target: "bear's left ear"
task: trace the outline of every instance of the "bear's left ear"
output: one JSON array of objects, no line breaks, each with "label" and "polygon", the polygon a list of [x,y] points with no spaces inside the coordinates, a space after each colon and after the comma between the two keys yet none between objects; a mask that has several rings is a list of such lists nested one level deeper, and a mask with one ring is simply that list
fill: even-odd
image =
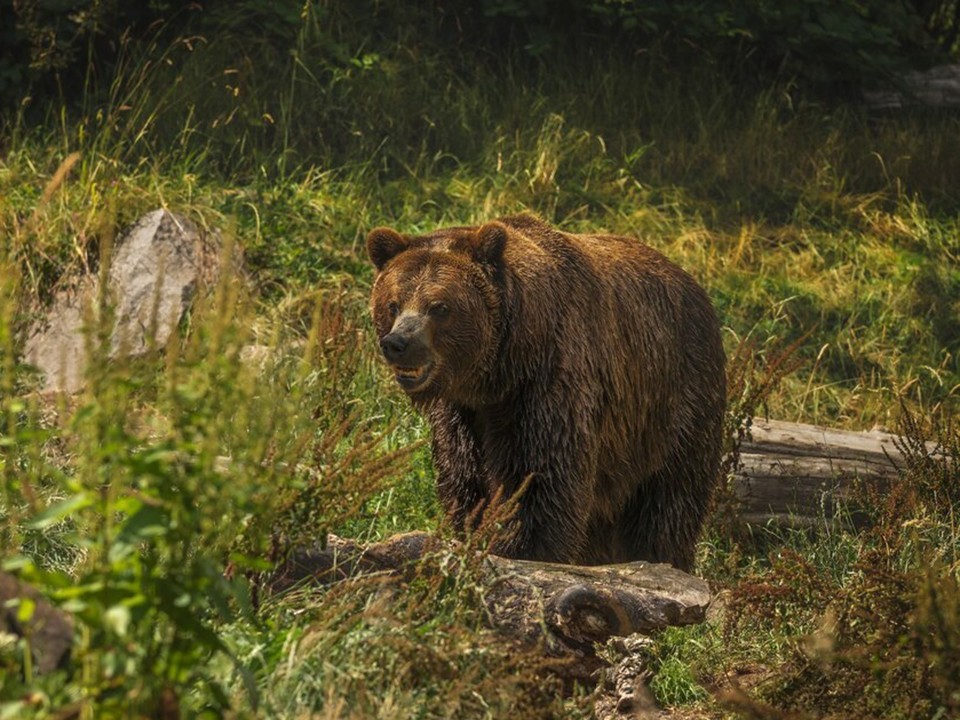
[{"label": "bear's left ear", "polygon": [[378,272],[394,257],[406,249],[409,245],[409,241],[392,229],[384,227],[377,227],[368,234],[366,242],[368,255]]},{"label": "bear's left ear", "polygon": [[485,224],[478,229],[476,241],[472,248],[472,255],[475,261],[495,265],[500,264],[507,239],[508,230],[502,223],[494,221]]}]

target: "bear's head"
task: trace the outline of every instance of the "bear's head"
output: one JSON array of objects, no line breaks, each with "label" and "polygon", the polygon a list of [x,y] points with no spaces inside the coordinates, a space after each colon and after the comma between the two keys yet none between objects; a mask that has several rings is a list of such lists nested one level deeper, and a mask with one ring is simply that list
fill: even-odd
[{"label": "bear's head", "polygon": [[398,382],[413,401],[421,403],[437,397],[465,403],[476,397],[487,378],[495,360],[503,331],[500,275],[508,232],[503,224],[492,222],[477,228],[451,228],[424,236],[406,236],[388,228],[376,228],[367,236],[367,251],[377,273],[372,295],[372,313],[380,347]]}]

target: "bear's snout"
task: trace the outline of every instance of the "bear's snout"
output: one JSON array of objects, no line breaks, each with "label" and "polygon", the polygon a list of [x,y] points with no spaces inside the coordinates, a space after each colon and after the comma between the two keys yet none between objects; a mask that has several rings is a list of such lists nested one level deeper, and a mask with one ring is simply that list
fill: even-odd
[{"label": "bear's snout", "polygon": [[389,333],[380,339],[380,348],[388,362],[395,366],[411,368],[424,365],[431,360],[431,353],[425,336],[426,330],[421,319],[407,316],[400,318]]},{"label": "bear's snout", "polygon": [[386,359],[395,364],[399,364],[405,353],[409,345],[409,338],[395,333],[390,333],[380,340],[380,345],[381,349]]}]

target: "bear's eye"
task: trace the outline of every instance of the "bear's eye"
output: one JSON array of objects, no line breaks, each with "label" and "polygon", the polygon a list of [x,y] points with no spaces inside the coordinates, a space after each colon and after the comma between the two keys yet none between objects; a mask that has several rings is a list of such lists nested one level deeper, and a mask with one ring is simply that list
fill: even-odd
[{"label": "bear's eye", "polygon": [[448,306],[445,303],[439,302],[431,305],[429,309],[429,313],[433,316],[439,318],[445,317],[449,314],[450,310]]},{"label": "bear's eye", "polygon": [[391,317],[392,318],[396,318],[400,311],[399,304],[396,302],[390,302],[388,305],[388,311]]}]

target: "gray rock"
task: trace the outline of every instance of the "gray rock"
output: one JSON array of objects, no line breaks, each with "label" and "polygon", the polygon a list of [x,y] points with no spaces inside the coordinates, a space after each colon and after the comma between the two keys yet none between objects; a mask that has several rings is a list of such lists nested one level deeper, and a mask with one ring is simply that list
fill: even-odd
[{"label": "gray rock", "polygon": [[121,352],[134,356],[144,353],[152,343],[161,347],[167,342],[196,293],[198,285],[216,262],[217,256],[206,243],[204,236],[190,220],[162,209],[146,214],[128,231],[118,245],[109,269],[109,285],[117,304],[115,309],[116,323],[111,339],[111,356]]},{"label": "gray rock", "polygon": [[77,392],[82,388],[85,369],[87,364],[84,332],[84,314],[95,307],[96,289],[98,284],[94,278],[87,277],[75,287],[58,293],[45,317],[32,325],[29,331],[23,355],[25,361],[39,370],[44,378],[42,389],[46,391],[63,391],[69,393]]},{"label": "gray rock", "polygon": [[[115,324],[110,339],[109,357],[141,355],[151,347],[161,347],[166,344],[200,287],[215,284],[219,272],[220,240],[217,232],[207,235],[188,219],[161,209],[144,215],[118,241],[108,272],[108,286],[115,310]],[[99,285],[96,276],[83,276],[72,288],[57,295],[45,317],[29,329],[23,358],[44,375],[43,390],[73,392],[82,388],[87,362],[84,333],[85,317],[95,318]]]}]

